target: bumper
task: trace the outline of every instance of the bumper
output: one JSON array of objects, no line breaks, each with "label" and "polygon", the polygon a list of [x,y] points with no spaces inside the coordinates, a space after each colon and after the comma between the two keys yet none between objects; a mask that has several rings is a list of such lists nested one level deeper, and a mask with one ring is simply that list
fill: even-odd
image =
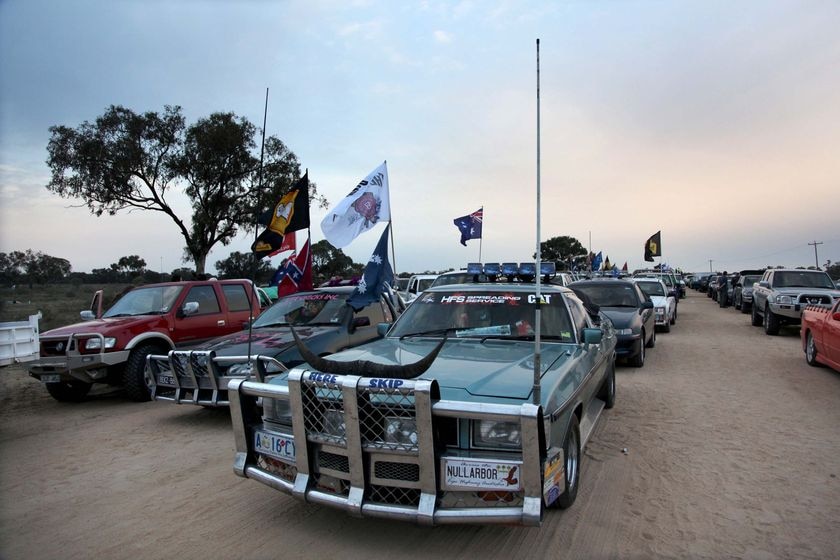
[{"label": "bumper", "polygon": [[769,306],[771,312],[778,316],[784,317],[789,322],[798,323],[801,319],[801,314],[802,312],[808,304],[798,304],[800,303],[786,304],[770,303]]},{"label": "bumper", "polygon": [[107,375],[107,367],[124,363],[128,360],[129,350],[112,352],[105,352],[90,354],[81,354],[75,351],[70,351],[62,356],[43,356],[37,361],[29,365],[28,369],[30,376],[45,382],[78,380],[87,383],[102,382]]},{"label": "bumper", "polygon": [[[543,421],[542,408],[528,403],[518,406],[436,400],[438,390],[436,381],[382,380],[295,371],[289,374],[288,386],[240,381],[231,382],[229,391],[236,450],[234,470],[237,475],[253,479],[299,499],[345,510],[352,515],[411,521],[422,525],[499,523],[539,526],[543,511],[543,452],[539,437]],[[457,449],[440,440],[443,426],[474,420],[491,420],[520,423],[523,449],[514,453]],[[257,414],[256,398],[288,403],[291,425],[281,425]],[[386,414],[399,416],[398,422],[413,427],[412,437],[401,441],[390,440],[383,426]],[[381,388],[377,382],[401,382],[397,388]],[[322,421],[330,414],[341,420],[337,423]],[[341,426],[338,433],[328,426]]]},{"label": "bumper", "polygon": [[635,335],[620,335],[617,337],[616,354],[617,358],[632,358],[641,352],[641,337],[640,333]]}]

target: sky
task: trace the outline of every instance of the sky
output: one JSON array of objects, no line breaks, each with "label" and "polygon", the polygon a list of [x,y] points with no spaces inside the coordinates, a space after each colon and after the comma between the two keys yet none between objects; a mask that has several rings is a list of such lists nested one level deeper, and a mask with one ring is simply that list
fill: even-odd
[{"label": "sky", "polygon": [[[69,260],[75,272],[107,267],[123,256],[138,254],[152,271],[182,267],[183,239],[170,218],[143,211],[96,217],[78,200],[64,199],[48,192],[47,146],[52,125],[76,127],[118,104],[140,113],[180,105],[189,125],[214,112],[232,112],[261,127],[268,88],[267,134],[282,138],[332,207],[384,160],[388,163],[396,272],[418,272],[464,267],[468,262],[531,261],[538,241],[567,234],[619,266],[642,267],[645,239],[661,230],[663,262],[686,271],[735,270],[773,265],[806,266],[840,260],[840,1],[584,1],[411,1],[41,0],[0,0],[0,252],[30,249]],[[484,208],[483,239],[461,244],[453,219]],[[342,250],[356,262],[367,263],[385,224],[362,235]],[[208,269],[234,251],[248,252],[254,235],[241,233],[229,246],[216,245],[207,259]],[[329,210],[312,207],[312,243],[324,238],[319,223]],[[183,217],[191,215],[186,197],[174,204]],[[537,38],[540,42],[539,112],[537,102]]]}]

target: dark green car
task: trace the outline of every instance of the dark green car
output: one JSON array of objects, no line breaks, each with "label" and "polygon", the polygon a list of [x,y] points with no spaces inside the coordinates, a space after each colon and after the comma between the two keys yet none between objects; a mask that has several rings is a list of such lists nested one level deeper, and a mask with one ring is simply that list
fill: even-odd
[{"label": "dark green car", "polygon": [[549,284],[540,287],[540,346],[535,342],[536,287],[532,282],[502,282],[449,285],[428,289],[413,302],[380,340],[321,359],[313,354],[306,363],[265,383],[235,380],[228,386],[237,452],[234,472],[305,500],[346,510],[353,515],[399,519],[423,524],[488,523],[539,525],[547,507],[570,507],[577,495],[582,451],[603,408],[614,406],[616,334],[608,317],[589,313],[572,290]]}]

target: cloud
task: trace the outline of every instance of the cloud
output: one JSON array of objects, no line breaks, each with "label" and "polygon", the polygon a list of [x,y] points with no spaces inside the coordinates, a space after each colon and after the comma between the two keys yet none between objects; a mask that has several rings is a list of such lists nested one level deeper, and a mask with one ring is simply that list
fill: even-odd
[{"label": "cloud", "polygon": [[435,41],[439,43],[446,44],[453,42],[453,36],[452,34],[442,30],[435,30],[433,34]]}]

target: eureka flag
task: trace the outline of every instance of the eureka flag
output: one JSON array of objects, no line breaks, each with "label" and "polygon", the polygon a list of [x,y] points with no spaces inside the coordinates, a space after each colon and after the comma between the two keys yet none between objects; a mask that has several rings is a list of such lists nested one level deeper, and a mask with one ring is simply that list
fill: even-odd
[{"label": "eureka flag", "polygon": [[644,261],[654,262],[653,257],[662,256],[661,247],[661,231],[659,231],[650,237],[645,243]]},{"label": "eureka flag", "polygon": [[394,274],[388,258],[388,235],[390,231],[390,224],[387,225],[369,261],[366,265],[361,279],[347,302],[357,312],[371,303],[377,301],[385,290],[385,284],[393,285],[394,279]]},{"label": "eureka flag", "polygon": [[308,171],[287,193],[283,195],[272,211],[263,213],[257,222],[268,227],[256,239],[251,248],[258,258],[274,255],[282,251],[281,247],[285,234],[310,227],[309,213]]},{"label": "eureka flag", "polygon": [[460,231],[461,235],[460,243],[466,247],[466,241],[472,239],[481,239],[482,235],[483,213],[483,207],[477,211],[465,216],[454,219],[453,222]]},{"label": "eureka flag", "polygon": [[321,223],[321,228],[328,242],[338,248],[344,247],[354,240],[360,234],[372,228],[381,221],[390,221],[389,189],[386,163],[384,162],[358,184],[354,189],[325,216]]}]

